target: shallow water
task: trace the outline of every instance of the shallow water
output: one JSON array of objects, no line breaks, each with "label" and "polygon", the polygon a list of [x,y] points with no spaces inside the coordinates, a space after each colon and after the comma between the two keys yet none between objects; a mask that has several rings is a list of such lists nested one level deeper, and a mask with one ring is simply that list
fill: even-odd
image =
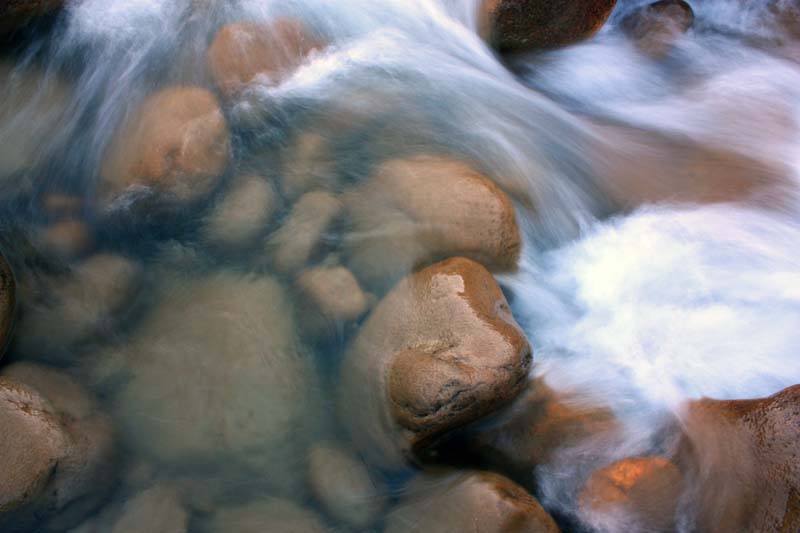
[{"label": "shallow water", "polygon": [[[800,382],[800,258],[800,213],[796,195],[800,166],[800,42],[784,32],[763,1],[709,0],[694,3],[696,25],[660,60],[644,56],[620,31],[619,22],[642,1],[621,0],[603,30],[588,42],[557,50],[500,59],[476,36],[475,0],[292,1],[246,0],[73,0],[64,14],[26,49],[0,64],[5,81],[0,109],[0,183],[6,253],[17,271],[26,310],[8,360],[31,358],[62,366],[95,391],[121,428],[132,487],[140,470],[188,485],[199,528],[218,500],[237,503],[256,494],[308,500],[294,449],[339,432],[331,414],[339,359],[353,330],[339,329],[325,342],[313,343],[303,315],[287,320],[286,308],[303,308],[302,298],[252,274],[264,271],[262,239],[236,250],[223,249],[203,237],[208,205],[196,205],[148,225],[130,224],[126,207],[82,208],[100,249],[124,255],[128,262],[100,261],[89,265],[36,250],[37,233],[54,218],[41,205],[48,193],[74,194],[94,206],[103,157],[118,125],[155,89],[178,84],[209,85],[204,58],[209,40],[223,22],[297,16],[328,44],[279,86],[257,86],[225,113],[233,131],[234,164],[228,179],[246,168],[272,178],[299,133],[318,133],[331,148],[325,160],[336,193],[366,179],[377,160],[425,151],[452,153],[481,169],[514,200],[525,241],[520,272],[498,277],[534,349],[535,372],[557,391],[576,391],[610,407],[625,427],[624,439],[614,447],[589,441],[532,472],[546,508],[570,516],[580,473],[594,465],[660,448],[659,434],[689,398],[759,398]],[[355,249],[370,236],[336,227],[324,240],[334,252],[342,242]],[[388,497],[402,490],[405,477],[387,477],[383,490]],[[735,173],[733,192],[717,195],[718,185]],[[249,423],[255,415],[261,421],[243,434],[229,427]],[[284,218],[290,202],[281,199],[274,220]],[[723,169],[704,184],[708,165]],[[234,363],[217,355],[244,354]],[[77,270],[77,282],[58,277]]]}]

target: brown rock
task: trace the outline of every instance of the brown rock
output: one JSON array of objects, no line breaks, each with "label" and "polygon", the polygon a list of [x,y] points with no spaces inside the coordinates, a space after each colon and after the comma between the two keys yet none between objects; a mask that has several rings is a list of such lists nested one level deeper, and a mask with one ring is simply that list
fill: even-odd
[{"label": "brown rock", "polygon": [[245,247],[253,242],[266,231],[269,223],[279,206],[280,201],[271,184],[259,176],[245,176],[236,179],[231,188],[215,206],[206,221],[205,234],[206,240],[218,247],[229,249],[235,249]]},{"label": "brown rock", "polygon": [[142,492],[126,502],[121,515],[112,528],[110,533],[136,533],[140,532],[157,533],[183,533],[187,531],[189,518],[188,513],[182,504],[176,490],[166,485],[157,485]]},{"label": "brown rock", "polygon": [[319,189],[337,193],[341,185],[341,180],[336,168],[336,162],[334,156],[331,152],[328,139],[323,135],[316,133],[302,133],[294,139],[288,149],[284,151],[281,176],[281,189],[285,197],[290,201],[294,201],[303,194],[313,189]]},{"label": "brown rock", "polygon": [[62,531],[76,525],[101,502],[114,479],[113,467],[115,460],[113,431],[111,421],[97,411],[94,401],[74,382],[66,376],[48,368],[26,363],[18,363],[5,369],[0,377],[0,417],[4,429],[0,438],[3,478],[0,484],[0,530],[24,530],[36,522],[42,531]]},{"label": "brown rock", "polygon": [[428,532],[447,533],[459,533],[469,531],[485,533],[558,533],[559,529],[551,517],[531,495],[508,479],[493,473],[485,472],[469,472],[471,473],[430,476],[414,482],[407,490],[409,498],[387,517],[386,533]]},{"label": "brown rock", "polygon": [[342,369],[339,404],[343,419],[349,427],[354,442],[370,461],[391,467],[401,466],[404,457],[420,451],[446,432],[470,423],[508,404],[524,389],[526,376],[531,364],[530,346],[512,316],[502,293],[489,272],[480,265],[466,258],[454,258],[434,265],[401,281],[375,308],[347,353]]},{"label": "brown rock", "polygon": [[643,6],[624,18],[621,23],[621,28],[630,38],[634,40],[636,45],[643,53],[657,58],[665,55],[674,44],[694,24],[694,13],[690,5],[683,0],[662,0]]},{"label": "brown rock", "polygon": [[230,144],[227,123],[213,94],[205,89],[194,87],[171,87],[159,91],[150,96],[119,128],[106,152],[102,167],[98,193],[102,209],[126,209],[139,202],[153,202],[157,205],[183,204],[204,198],[212,192],[226,168],[230,157]]},{"label": "brown rock", "polygon": [[268,24],[241,22],[224,25],[217,33],[207,52],[207,63],[209,71],[217,86],[226,98],[234,98],[251,84],[277,85],[295,70],[313,50],[322,48],[321,42],[299,21],[287,18],[280,18]]},{"label": "brown rock", "polygon": [[386,489],[372,477],[366,465],[342,446],[332,443],[321,443],[311,449],[309,460],[310,484],[316,499],[328,513],[338,521],[361,530],[373,524],[380,516],[386,504]]},{"label": "brown rock", "polygon": [[324,191],[313,191],[303,195],[294,206],[288,217],[281,227],[268,237],[267,246],[270,261],[278,273],[289,274],[299,271],[324,248],[324,241],[326,234],[338,219],[342,209],[342,204],[338,198]]},{"label": "brown rock", "polygon": [[598,531],[674,531],[677,508],[683,485],[682,476],[677,466],[664,457],[640,457],[625,459],[594,472],[588,479],[579,496],[579,512],[582,519]]},{"label": "brown rock", "polygon": [[295,287],[299,296],[298,301],[306,330],[314,337],[330,336],[340,330],[343,325],[359,319],[367,310],[370,304],[370,299],[361,288],[357,280],[349,270],[341,266],[320,266],[302,272],[295,281]]},{"label": "brown rock", "polygon": [[37,239],[39,246],[48,253],[62,259],[71,259],[84,255],[90,251],[93,245],[93,238],[91,230],[86,222],[75,219],[66,219],[57,222],[40,230]]},{"label": "brown rock", "polygon": [[84,201],[81,197],[56,192],[52,192],[45,195],[42,201],[42,209],[48,216],[59,218],[73,218],[79,215],[84,207]]},{"label": "brown rock", "polygon": [[698,530],[719,533],[732,531],[749,532],[787,532],[800,531],[800,402],[800,386],[794,386],[770,397],[756,400],[722,401],[706,399],[690,403],[684,417],[686,438],[684,447],[691,476],[690,481],[695,492],[692,499],[696,508]]},{"label": "brown rock", "polygon": [[278,533],[324,533],[328,530],[320,519],[311,511],[288,501],[273,499],[232,507],[223,508],[216,512],[211,521],[209,533],[261,533],[268,530]]},{"label": "brown rock", "polygon": [[4,256],[0,252],[0,357],[2,356],[10,340],[13,327],[16,309],[16,285],[14,275]]},{"label": "brown rock", "polygon": [[422,155],[411,158],[394,160],[383,163],[369,180],[344,196],[351,226],[344,243],[350,268],[363,283],[373,290],[388,288],[419,265],[428,264],[451,256],[463,256],[475,260],[493,271],[508,271],[516,268],[521,246],[521,241],[513,206],[507,196],[488,179],[464,163],[446,157]]},{"label": "brown rock", "polygon": [[0,4],[0,34],[8,33],[21,28],[36,18],[49,14],[61,8],[64,4],[64,0],[8,0]]},{"label": "brown rock", "polygon": [[501,51],[519,51],[550,48],[568,45],[587,39],[596,33],[605,23],[616,3],[616,0],[483,0],[479,9],[479,33]]}]

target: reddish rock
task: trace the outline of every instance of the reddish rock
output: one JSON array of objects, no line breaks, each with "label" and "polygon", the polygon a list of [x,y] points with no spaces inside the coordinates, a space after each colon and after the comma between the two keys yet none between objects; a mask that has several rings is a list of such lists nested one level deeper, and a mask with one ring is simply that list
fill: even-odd
[{"label": "reddish rock", "polygon": [[186,204],[206,197],[214,190],[229,161],[231,151],[227,124],[214,95],[205,89],[194,87],[171,87],[159,91],[150,96],[120,127],[107,150],[102,165],[98,194],[102,210],[126,209],[138,203],[169,206]]},{"label": "reddish rock", "polygon": [[339,402],[340,411],[355,443],[371,462],[389,467],[401,467],[404,459],[419,452],[448,431],[464,426],[508,404],[524,389],[531,362],[531,349],[524,335],[514,320],[504,296],[489,272],[484,267],[466,258],[454,258],[434,265],[404,279],[377,305],[348,351],[342,369]]},{"label": "reddish rock", "polygon": [[267,24],[240,22],[228,24],[219,29],[207,52],[207,63],[209,71],[217,86],[226,98],[234,98],[251,84],[277,85],[295,70],[313,50],[322,48],[321,42],[299,21],[287,18],[281,18]]},{"label": "reddish rock", "polygon": [[508,479],[493,473],[485,472],[470,472],[445,475],[429,475],[415,481],[407,488],[408,497],[387,517],[385,533],[435,532],[444,533],[480,532],[485,533],[558,533],[559,529],[551,517],[531,495]]},{"label": "reddish rock", "polygon": [[4,256],[0,252],[0,355],[1,357],[10,339],[13,327],[16,309],[16,285],[14,275]]},{"label": "reddish rock", "polygon": [[691,28],[694,22],[694,13],[690,5],[683,0],[662,0],[643,6],[624,18],[621,24],[622,30],[634,41],[636,45],[643,53],[657,58],[665,55],[678,39]]},{"label": "reddish rock", "polygon": [[76,219],[65,219],[39,230],[36,241],[41,249],[54,256],[63,259],[72,259],[84,255],[90,251],[94,243],[91,229],[86,222]]},{"label": "reddish rock", "polygon": [[770,397],[756,400],[722,401],[706,399],[689,403],[684,418],[686,439],[684,448],[686,469],[693,474],[689,479],[695,493],[692,498],[696,509],[698,530],[719,533],[734,531],[741,532],[789,532],[800,531],[800,411],[800,386],[794,386]]},{"label": "reddish rock", "polygon": [[626,530],[631,531],[666,532],[675,530],[677,508],[683,486],[682,476],[677,466],[664,457],[639,457],[625,459],[592,473],[586,482],[578,498],[579,514],[584,521],[598,531],[612,532]]},{"label": "reddish rock", "polygon": [[596,33],[605,23],[616,3],[616,0],[483,0],[479,9],[479,33],[501,51],[518,51],[553,48],[568,45],[587,39]]}]

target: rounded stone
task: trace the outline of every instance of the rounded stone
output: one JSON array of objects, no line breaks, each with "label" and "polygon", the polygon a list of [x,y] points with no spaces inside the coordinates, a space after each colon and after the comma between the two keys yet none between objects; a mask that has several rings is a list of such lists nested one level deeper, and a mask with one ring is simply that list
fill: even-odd
[{"label": "rounded stone", "polygon": [[340,266],[319,266],[304,271],[295,279],[295,288],[298,295],[298,305],[304,318],[304,328],[315,338],[332,336],[346,324],[358,320],[369,308],[370,298],[362,289],[356,278],[347,268]]},{"label": "rounded stone", "polygon": [[231,149],[227,124],[213,93],[198,87],[169,87],[150,95],[120,126],[106,151],[102,165],[98,194],[102,210],[128,209],[138,204],[165,206],[183,205],[206,197],[214,190],[229,162]]},{"label": "rounded stone", "polygon": [[204,231],[206,240],[216,246],[226,249],[236,249],[245,247],[255,241],[267,228],[269,223],[279,206],[279,199],[272,186],[261,176],[244,176],[238,178],[222,198],[213,208],[206,220]]},{"label": "rounded stone", "polygon": [[140,532],[157,533],[185,533],[188,529],[189,515],[182,503],[176,490],[166,485],[156,485],[145,490],[135,496],[125,503],[121,515],[111,529],[111,533],[136,533]]},{"label": "rounded stone", "polygon": [[491,275],[484,267],[466,258],[454,258],[434,265],[404,279],[377,305],[347,352],[341,371],[339,405],[342,418],[348,427],[354,443],[371,462],[391,468],[401,467],[405,459],[417,454],[448,431],[464,426],[508,404],[524,389],[531,362],[531,349],[524,335],[514,320],[504,296]]},{"label": "rounded stone", "polygon": [[91,251],[93,244],[92,230],[86,222],[76,219],[65,219],[40,229],[36,239],[39,247],[51,255],[63,259],[71,259],[82,256]]},{"label": "rounded stone", "polygon": [[265,531],[267,526],[269,531],[284,533],[324,533],[329,530],[324,525],[323,521],[311,511],[289,501],[273,499],[219,509],[212,517],[209,529],[209,533],[261,533]]},{"label": "rounded stone", "polygon": [[657,58],[665,55],[678,39],[691,28],[694,22],[694,12],[689,4],[683,0],[662,0],[640,7],[624,18],[620,24],[622,31],[634,41],[639,50],[646,54]]},{"label": "rounded stone", "polygon": [[510,52],[552,48],[568,45],[587,39],[596,33],[604,24],[616,4],[616,0],[482,0],[479,9],[479,33],[499,50]]}]

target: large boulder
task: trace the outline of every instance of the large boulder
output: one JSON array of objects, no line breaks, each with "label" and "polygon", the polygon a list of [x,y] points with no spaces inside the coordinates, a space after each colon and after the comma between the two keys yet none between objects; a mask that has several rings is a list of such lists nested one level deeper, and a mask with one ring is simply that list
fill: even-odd
[{"label": "large boulder", "polygon": [[800,530],[800,396],[800,386],[794,386],[768,398],[751,400],[725,401],[703,399],[689,404],[683,418],[686,437],[683,449],[690,487],[697,491],[690,499],[694,504],[698,530],[719,533],[731,531],[750,532],[787,532]]},{"label": "large boulder", "polygon": [[166,280],[161,299],[143,321],[127,344],[102,357],[123,359],[122,372],[128,376],[128,383],[120,388],[116,400],[118,416],[132,448],[160,465],[193,474],[217,478],[217,483],[229,488],[243,479],[248,486],[294,495],[302,490],[308,446],[321,421],[320,388],[312,358],[296,334],[292,303],[283,287],[275,279],[222,272],[211,276],[187,279],[183,273]]},{"label": "large boulder", "polygon": [[120,126],[106,151],[101,169],[101,177],[97,193],[101,211],[125,210],[139,205],[173,208],[200,200],[208,196],[216,187],[229,162],[231,149],[227,123],[215,96],[207,90],[197,87],[169,87],[150,95]]},{"label": "large boulder", "polygon": [[16,307],[16,287],[14,275],[10,266],[1,252],[0,254],[0,355],[1,357],[10,339],[13,327]]},{"label": "large boulder", "polygon": [[479,33],[501,51],[520,51],[551,48],[568,45],[587,39],[596,33],[605,24],[617,0],[482,0],[479,9]]},{"label": "large boulder", "polygon": [[478,472],[430,475],[414,481],[407,491],[409,497],[404,501],[388,516],[385,531],[391,533],[431,532],[444,533],[460,533],[466,531],[486,533],[556,533],[560,531],[553,519],[531,495],[508,479],[494,473]]},{"label": "large boulder", "polygon": [[404,459],[416,454],[447,432],[471,423],[509,403],[524,389],[532,358],[530,345],[514,320],[503,294],[491,275],[484,267],[467,258],[454,258],[434,265],[401,281],[375,308],[349,349],[341,369],[339,404],[341,415],[356,445],[372,463],[392,468],[402,467]]},{"label": "large boulder", "polygon": [[234,98],[250,86],[254,84],[269,86],[277,85],[295,70],[313,50],[322,48],[322,44],[304,24],[297,20],[288,18],[279,18],[269,23],[237,22],[225,25],[219,29],[207,52],[207,63],[209,71],[217,86],[226,99]]},{"label": "large boulder", "polygon": [[114,479],[115,452],[113,428],[110,419],[98,411],[93,399],[67,376],[47,368],[27,363],[17,363],[3,370],[0,380],[0,434],[0,472],[0,531],[26,531],[35,524],[39,531],[63,531],[76,525],[102,501]]},{"label": "large boulder", "polygon": [[443,156],[419,155],[411,158],[392,160],[382,163],[368,181],[343,196],[350,223],[343,245],[348,264],[357,277],[369,288],[375,290],[388,288],[419,265],[429,264],[448,257],[463,256],[479,262],[492,271],[510,271],[516,268],[521,246],[521,240],[513,205],[506,195],[487,178],[463,162]]}]

